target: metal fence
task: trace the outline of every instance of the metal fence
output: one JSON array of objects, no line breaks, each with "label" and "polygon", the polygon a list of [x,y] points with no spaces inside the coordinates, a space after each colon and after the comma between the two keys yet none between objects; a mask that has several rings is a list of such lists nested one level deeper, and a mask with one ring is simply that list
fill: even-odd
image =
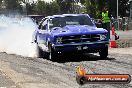
[{"label": "metal fence", "polygon": [[[132,18],[124,17],[122,18],[117,19],[119,20],[115,19],[111,19],[111,25],[114,25],[115,29],[118,30],[126,31],[127,30],[132,30]],[[118,24],[118,22],[119,22],[119,23]],[[118,27],[119,27],[119,28],[118,29]]]},{"label": "metal fence", "polygon": [[128,29],[131,30],[132,30],[132,18],[129,18],[128,23]]},{"label": "metal fence", "polygon": [[[120,30],[124,31],[128,30],[132,30],[132,18],[126,17],[121,18],[117,19],[111,18],[110,26],[112,29],[112,24],[114,26],[115,30]],[[96,26],[99,27],[103,27],[101,19],[92,19],[95,24],[96,22]],[[118,24],[118,22],[119,22],[119,23]]]}]

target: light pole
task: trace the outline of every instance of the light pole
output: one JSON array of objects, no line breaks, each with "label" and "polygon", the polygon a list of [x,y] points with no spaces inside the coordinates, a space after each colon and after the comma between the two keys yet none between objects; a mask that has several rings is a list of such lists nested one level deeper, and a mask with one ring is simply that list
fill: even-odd
[{"label": "light pole", "polygon": [[117,1],[117,19],[118,17],[118,0]]},{"label": "light pole", "polygon": [[119,20],[118,15],[119,9],[118,11],[119,6],[118,8],[119,4],[118,6],[118,0],[117,1],[117,20],[118,24],[117,28],[119,31]]},{"label": "light pole", "polygon": [[130,6],[130,18],[132,18],[132,0],[129,0]]}]

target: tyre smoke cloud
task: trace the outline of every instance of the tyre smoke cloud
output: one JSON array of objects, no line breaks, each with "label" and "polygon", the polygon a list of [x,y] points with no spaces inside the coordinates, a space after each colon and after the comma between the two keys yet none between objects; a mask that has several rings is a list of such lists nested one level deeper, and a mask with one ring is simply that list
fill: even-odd
[{"label": "tyre smoke cloud", "polygon": [[34,57],[38,56],[36,54],[36,45],[31,43],[32,41],[32,36],[33,32],[37,27],[37,26],[30,18],[21,16],[19,15],[13,17],[9,17],[2,15],[0,15],[0,52],[5,52],[9,54],[13,54],[29,57]]}]

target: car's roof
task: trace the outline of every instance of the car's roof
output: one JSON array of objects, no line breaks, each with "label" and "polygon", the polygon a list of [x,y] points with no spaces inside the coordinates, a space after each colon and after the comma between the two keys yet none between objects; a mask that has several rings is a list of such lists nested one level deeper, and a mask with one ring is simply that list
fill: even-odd
[{"label": "car's roof", "polygon": [[35,17],[40,16],[44,16],[42,15],[26,15],[30,17],[33,16]]},{"label": "car's roof", "polygon": [[45,17],[47,18],[52,18],[59,17],[72,16],[78,16],[87,15],[88,17],[88,14],[62,14],[60,15],[55,15]]}]

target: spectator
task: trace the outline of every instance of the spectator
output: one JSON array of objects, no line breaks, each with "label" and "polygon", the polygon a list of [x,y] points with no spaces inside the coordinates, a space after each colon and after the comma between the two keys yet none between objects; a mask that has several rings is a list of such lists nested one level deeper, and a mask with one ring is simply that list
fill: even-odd
[{"label": "spectator", "polygon": [[108,8],[106,7],[105,6],[102,12],[102,16],[103,28],[107,30],[108,31],[108,35],[107,38],[109,41],[110,37],[110,15],[108,11]]}]

